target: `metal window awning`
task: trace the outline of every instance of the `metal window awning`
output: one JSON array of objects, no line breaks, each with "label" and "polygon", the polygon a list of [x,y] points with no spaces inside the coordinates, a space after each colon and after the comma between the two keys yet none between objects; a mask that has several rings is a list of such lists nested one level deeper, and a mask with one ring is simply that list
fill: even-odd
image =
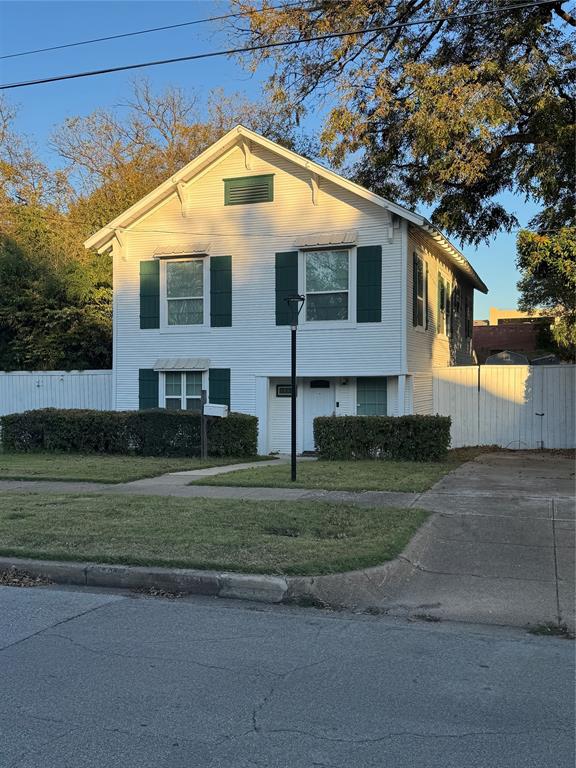
[{"label": "metal window awning", "polygon": [[171,259],[204,256],[209,256],[211,244],[210,242],[193,242],[182,248],[174,248],[164,247],[160,249],[156,249],[153,254],[153,259]]},{"label": "metal window awning", "polygon": [[296,239],[294,245],[299,248],[317,248],[325,246],[335,246],[352,245],[356,244],[358,234],[356,230],[342,231],[315,233]]},{"label": "metal window awning", "polygon": [[203,371],[208,370],[210,362],[209,358],[164,358],[156,360],[154,367],[154,371]]}]

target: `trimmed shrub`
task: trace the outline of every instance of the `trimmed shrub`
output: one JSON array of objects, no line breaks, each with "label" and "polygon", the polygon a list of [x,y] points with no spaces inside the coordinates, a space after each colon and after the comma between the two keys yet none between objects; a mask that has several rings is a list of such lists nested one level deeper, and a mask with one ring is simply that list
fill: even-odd
[{"label": "trimmed shrub", "polygon": [[450,442],[451,418],[446,416],[411,415],[398,417],[380,416],[340,416],[320,417],[314,418],[314,438],[320,458],[332,460],[365,459],[380,459],[422,461],[436,461],[445,458]]},{"label": "trimmed shrub", "polygon": [[[21,451],[47,450],[52,451],[87,453],[132,454],[150,456],[198,456],[200,452],[200,417],[198,413],[160,409],[118,412],[110,411],[43,409],[0,417],[2,446],[6,449]],[[208,453],[212,456],[254,456],[257,452],[257,438],[258,422],[257,417],[239,413],[232,413],[226,418],[207,417]]]}]

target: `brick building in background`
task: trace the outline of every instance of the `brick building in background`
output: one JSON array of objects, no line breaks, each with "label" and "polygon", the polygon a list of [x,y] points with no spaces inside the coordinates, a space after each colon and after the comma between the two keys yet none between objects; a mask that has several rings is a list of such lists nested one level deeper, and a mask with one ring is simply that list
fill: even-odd
[{"label": "brick building in background", "polygon": [[513,352],[525,355],[528,361],[549,354],[550,350],[546,347],[545,333],[554,322],[553,317],[542,311],[537,311],[531,314],[517,310],[509,310],[490,307],[489,320],[475,320],[473,327],[473,348],[479,364],[484,364],[487,358],[504,351]]}]

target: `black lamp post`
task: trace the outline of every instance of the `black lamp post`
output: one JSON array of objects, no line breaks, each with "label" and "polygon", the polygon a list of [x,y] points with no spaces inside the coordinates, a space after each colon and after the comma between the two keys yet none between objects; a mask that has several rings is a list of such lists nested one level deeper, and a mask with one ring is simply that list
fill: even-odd
[{"label": "black lamp post", "polygon": [[291,313],[291,480],[295,482],[297,473],[296,466],[296,444],[297,440],[296,417],[296,399],[297,395],[296,384],[296,335],[299,315],[305,300],[304,296],[296,294],[285,299],[290,307]]}]

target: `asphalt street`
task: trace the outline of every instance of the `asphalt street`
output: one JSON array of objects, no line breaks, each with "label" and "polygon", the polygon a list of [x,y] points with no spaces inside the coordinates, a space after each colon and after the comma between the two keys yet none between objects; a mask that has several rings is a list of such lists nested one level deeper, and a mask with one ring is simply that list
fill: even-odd
[{"label": "asphalt street", "polygon": [[441,622],[435,623],[286,606],[267,606],[209,598],[169,599],[48,587],[26,588],[0,587],[0,768],[277,768],[373,768],[390,767],[469,768],[574,768],[574,644],[567,639],[531,635],[520,629]]}]

